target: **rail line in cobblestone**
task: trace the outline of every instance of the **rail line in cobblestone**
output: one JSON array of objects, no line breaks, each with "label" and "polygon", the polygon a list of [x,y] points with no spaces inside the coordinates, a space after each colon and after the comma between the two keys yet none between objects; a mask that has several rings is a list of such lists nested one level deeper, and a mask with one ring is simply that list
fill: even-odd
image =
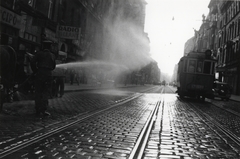
[{"label": "rail line in cobblestone", "polygon": [[[126,98],[109,107],[106,108],[98,111],[83,115],[83,114],[75,116],[74,118],[70,119],[63,125],[61,124],[60,126],[56,124],[53,124],[50,130],[46,130],[47,128],[42,132],[38,131],[25,137],[22,141],[14,143],[10,145],[5,147],[0,153],[0,158],[3,158],[9,156],[9,155],[18,151],[28,146],[38,142],[45,139],[50,136],[67,129],[68,128],[72,127],[72,126],[77,124],[92,117],[102,113],[108,110],[120,105],[131,101],[143,95],[142,93],[137,93],[132,96]],[[155,88],[151,88],[151,89],[144,91],[147,92],[148,92]]]},{"label": "rail line in cobblestone", "polygon": [[[145,149],[149,139],[149,137],[156,121],[158,116],[158,113],[162,113],[161,111],[159,112],[160,108],[163,107],[163,97],[155,106],[154,110],[152,111],[143,128],[133,149],[131,152],[131,153],[128,158],[129,159],[141,159],[143,158]],[[166,90],[164,89],[162,89],[161,94]]]},{"label": "rail line in cobblestone", "polygon": [[[189,104],[194,108],[193,110],[198,117],[210,128],[221,138],[228,144],[236,151],[236,153],[240,155],[240,140],[239,136],[235,134],[227,128],[221,123],[219,122],[210,115],[199,108],[200,107],[203,105],[199,104],[196,104],[188,103]],[[230,116],[231,115],[234,115],[239,118],[238,114],[236,114],[232,112],[228,112]],[[211,104],[211,106],[217,106],[212,104]],[[199,106],[198,108],[197,105]]]},{"label": "rail line in cobblestone", "polygon": [[30,137],[29,139],[18,143],[13,144],[10,146],[4,148],[4,151],[0,152],[0,158],[6,157],[7,156],[28,146],[46,138],[50,136],[66,129],[76,124],[94,116],[108,110],[113,108],[117,106],[128,102],[135,99],[136,98],[140,97],[143,94],[136,94],[133,96],[128,98],[117,103],[116,104],[104,109],[98,111],[93,113],[88,114],[83,117],[82,117],[79,116],[74,118],[79,118],[75,120],[68,123],[63,126],[57,127],[53,130],[51,130],[48,132],[40,135],[38,134],[35,136]]},{"label": "rail line in cobblestone", "polygon": [[[218,104],[213,102],[212,104],[217,107],[224,110],[225,111],[229,112],[230,113],[239,117],[240,117],[240,113],[235,111],[231,109],[229,109],[223,105],[218,105]],[[240,104],[239,102],[233,102],[235,103],[239,103]]]},{"label": "rail line in cobblestone", "polygon": [[151,132],[153,126],[156,120],[158,112],[160,105],[162,105],[163,101],[161,101],[157,103],[155,107],[147,121],[136,143],[129,157],[129,159],[141,159],[144,153],[145,148],[147,144],[149,136]]}]

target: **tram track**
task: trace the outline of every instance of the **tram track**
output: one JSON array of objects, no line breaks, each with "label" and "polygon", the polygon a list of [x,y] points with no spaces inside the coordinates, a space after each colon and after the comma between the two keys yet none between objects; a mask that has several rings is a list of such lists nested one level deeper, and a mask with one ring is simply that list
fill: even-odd
[{"label": "tram track", "polygon": [[129,159],[141,159],[144,153],[145,148],[147,144],[148,140],[149,137],[152,129],[157,118],[157,114],[158,114],[159,107],[161,107],[163,102],[158,102],[156,105],[154,110],[153,110],[146,123],[144,126],[143,130],[142,130],[140,135],[131,153],[129,157]]},{"label": "tram track", "polygon": [[[147,120],[146,123],[143,128],[133,149],[131,152],[131,153],[128,158],[129,159],[142,159],[144,155],[144,152],[146,148],[151,132],[158,117],[158,115],[160,112],[162,117],[163,110],[162,112],[163,108],[164,102],[162,97],[161,100],[156,104],[154,109]],[[164,87],[161,92],[162,95],[165,91]]]},{"label": "tram track", "polygon": [[60,123],[58,122],[53,124],[49,126],[48,130],[46,130],[47,128],[42,131],[43,130],[40,130],[30,133],[27,135],[19,139],[18,138],[18,142],[14,142],[5,144],[6,146],[2,150],[0,153],[0,158],[3,158],[26,147],[45,139],[57,133],[67,129],[90,118],[100,114],[108,110],[113,109],[113,108],[131,101],[143,95],[143,93],[150,92],[157,88],[155,87],[148,89],[143,92],[139,93],[135,93],[135,94],[131,96],[118,101],[114,104],[106,108],[92,112],[88,113],[82,114],[77,115],[71,118],[68,118],[64,124],[57,125]]},{"label": "tram track", "polygon": [[[193,111],[206,125],[222,139],[230,146],[240,155],[240,137],[236,134],[231,131],[227,128],[221,123],[212,117],[207,113],[200,109],[199,107],[203,106],[202,105],[194,103],[187,102],[193,109]],[[238,118],[240,118],[239,114],[236,114],[235,112],[227,110],[229,114],[234,115]],[[211,106],[219,107],[215,105],[211,104]],[[227,109],[221,108],[220,109],[226,110]]]},{"label": "tram track", "polygon": [[[65,123],[65,124],[58,127],[55,127],[54,130],[51,130],[48,132],[41,134],[41,132],[37,132],[37,134],[33,134],[36,136],[28,136],[29,139],[27,140],[22,140],[24,141],[18,144],[13,144],[13,146],[11,147],[5,148],[3,152],[0,152],[0,158],[2,158],[9,155],[10,154],[22,149],[23,148],[35,143],[46,138],[50,136],[66,129],[76,124],[101,113],[108,110],[120,105],[128,102],[137,98],[141,96],[143,94],[136,94],[130,98],[126,99],[111,106],[104,109],[99,110],[95,112],[86,114],[87,115],[82,116],[82,114],[76,116],[69,121],[71,119],[68,119],[68,123]],[[74,119],[76,120],[73,120]]]},{"label": "tram track", "polygon": [[232,114],[237,116],[240,117],[240,113],[235,111],[222,106],[221,106],[214,103],[210,103],[213,105],[216,107],[217,107]]}]

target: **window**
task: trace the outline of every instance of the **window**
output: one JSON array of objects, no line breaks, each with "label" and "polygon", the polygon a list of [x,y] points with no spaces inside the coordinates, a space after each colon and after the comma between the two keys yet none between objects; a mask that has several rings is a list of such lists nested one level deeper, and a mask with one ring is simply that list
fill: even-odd
[{"label": "window", "polygon": [[232,20],[232,6],[230,6],[229,9],[229,22],[231,18]]},{"label": "window", "polygon": [[240,1],[238,1],[237,4],[237,12],[239,12],[240,10]]},{"label": "window", "polygon": [[234,1],[232,5],[233,7],[232,6],[233,10],[233,16],[235,16],[236,12],[236,6],[235,8],[236,4],[235,6],[236,1]]},{"label": "window", "polygon": [[48,18],[51,19],[52,17],[53,4],[52,0],[49,0],[49,5],[48,14]]},{"label": "window", "polygon": [[74,17],[75,9],[73,7],[71,10],[71,25],[75,26],[74,25]]},{"label": "window", "polygon": [[198,61],[197,68],[196,72],[201,73],[202,73],[202,69],[203,63],[202,61]]},{"label": "window", "polygon": [[32,7],[33,7],[33,2],[34,4],[33,0],[28,0],[28,5]]},{"label": "window", "polygon": [[211,68],[211,62],[207,61],[206,62],[205,60],[204,65],[203,73],[208,74],[212,73]]},{"label": "window", "polygon": [[236,20],[234,28],[235,32],[234,39],[237,35],[238,24],[237,20]]},{"label": "window", "polygon": [[240,35],[240,17],[238,20],[238,28],[237,35]]},{"label": "window", "polygon": [[185,60],[184,63],[184,72],[187,72],[187,62],[189,61]]},{"label": "window", "polygon": [[188,71],[190,73],[194,73],[196,68],[196,60],[189,60]]}]

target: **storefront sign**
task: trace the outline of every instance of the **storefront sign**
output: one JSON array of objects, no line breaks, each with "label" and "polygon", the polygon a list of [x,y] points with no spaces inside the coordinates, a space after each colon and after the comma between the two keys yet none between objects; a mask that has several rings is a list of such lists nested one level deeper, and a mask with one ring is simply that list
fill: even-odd
[{"label": "storefront sign", "polygon": [[57,43],[58,41],[56,37],[54,36],[56,36],[55,32],[52,31],[47,28],[45,28],[44,33],[45,31],[46,39],[47,39]]},{"label": "storefront sign", "polygon": [[15,28],[18,28],[19,29],[21,25],[21,16],[20,16],[17,14],[5,8],[1,7],[0,8],[0,18],[1,18],[0,20],[1,22],[9,25]]},{"label": "storefront sign", "polygon": [[65,26],[58,25],[57,28],[56,36],[60,38],[67,39],[79,39],[80,35],[81,29],[77,27]]}]

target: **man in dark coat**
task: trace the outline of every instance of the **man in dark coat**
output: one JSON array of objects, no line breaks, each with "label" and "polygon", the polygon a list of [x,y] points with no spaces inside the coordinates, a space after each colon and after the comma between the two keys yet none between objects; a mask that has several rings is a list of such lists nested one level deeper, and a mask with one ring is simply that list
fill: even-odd
[{"label": "man in dark coat", "polygon": [[55,68],[56,66],[55,59],[55,55],[51,52],[52,50],[53,45],[52,42],[48,41],[44,43],[43,44],[43,51],[39,51],[32,59],[31,61],[33,68],[35,67],[36,74],[35,81],[35,103],[36,115],[38,116],[42,115],[46,116],[51,114],[47,112],[48,100],[51,94],[52,76],[52,72]]}]

